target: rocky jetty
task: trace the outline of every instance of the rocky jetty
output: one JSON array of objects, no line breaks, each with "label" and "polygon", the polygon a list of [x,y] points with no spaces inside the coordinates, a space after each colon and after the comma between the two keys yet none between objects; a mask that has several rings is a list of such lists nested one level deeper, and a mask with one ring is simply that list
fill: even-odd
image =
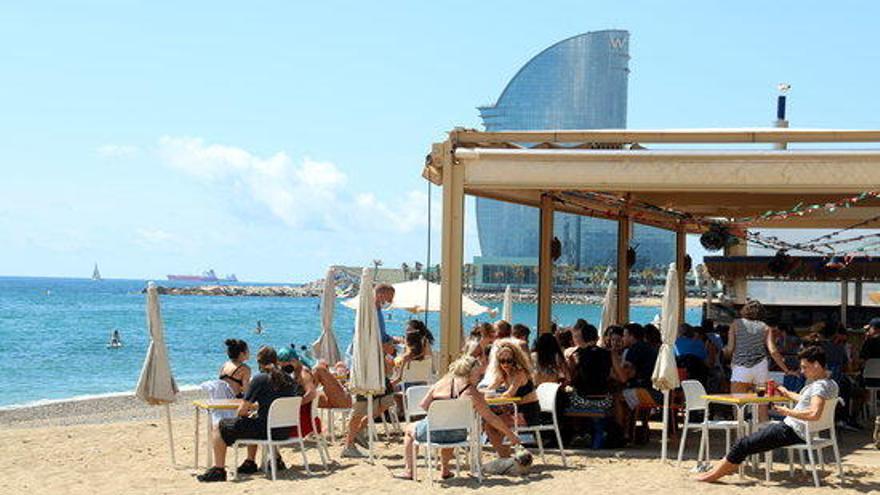
[{"label": "rocky jetty", "polygon": [[[292,298],[321,297],[324,284],[310,283],[302,286],[281,285],[275,286],[208,285],[184,287],[157,287],[159,294],[168,295],[231,296],[244,297],[288,297]],[[553,293],[553,304],[601,305],[603,301],[603,296],[593,294],[561,293]],[[503,292],[487,292],[479,291],[466,294],[471,298],[483,304],[501,303],[503,296]],[[661,297],[634,296],[631,300],[631,306],[661,306]],[[533,291],[514,292],[512,294],[514,302],[523,303],[537,303],[537,294]],[[695,298],[688,298],[685,304],[689,307],[699,307],[704,299]]]},{"label": "rocky jetty", "polygon": [[212,285],[177,287],[167,287],[161,286],[157,287],[159,295],[192,295],[215,296],[262,297],[321,297],[321,289],[309,286],[291,286],[287,285],[269,286]]}]

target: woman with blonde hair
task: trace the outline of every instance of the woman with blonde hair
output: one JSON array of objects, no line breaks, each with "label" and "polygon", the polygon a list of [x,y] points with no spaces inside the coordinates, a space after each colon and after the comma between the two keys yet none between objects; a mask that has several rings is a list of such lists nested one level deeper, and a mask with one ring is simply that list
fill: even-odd
[{"label": "woman with blonde hair", "polygon": [[[518,398],[517,407],[519,413],[526,425],[535,425],[540,423],[540,409],[530,360],[523,350],[518,339],[510,338],[497,341],[495,353],[496,357],[491,371],[495,381],[489,385],[489,390],[502,390],[499,397]],[[516,422],[519,418],[513,418]]]},{"label": "woman with blonde hair", "polygon": [[[485,421],[487,436],[500,457],[510,457],[510,446],[502,445],[505,436],[513,446],[521,444],[519,438],[502,420],[491,411],[483,395],[476,388],[482,373],[482,367],[478,358],[468,354],[464,354],[449,366],[449,372],[432,386],[420,404],[421,409],[428,410],[431,403],[436,400],[454,400],[469,397],[476,413]],[[408,426],[405,435],[405,472],[394,477],[413,480],[414,464],[413,466],[414,440],[425,442],[427,438],[428,423],[426,418]],[[465,440],[467,434],[466,430],[446,430],[432,432],[430,441],[438,443],[457,443]],[[440,450],[441,476],[444,480],[453,476],[448,462],[453,458],[453,448],[445,448]]]}]

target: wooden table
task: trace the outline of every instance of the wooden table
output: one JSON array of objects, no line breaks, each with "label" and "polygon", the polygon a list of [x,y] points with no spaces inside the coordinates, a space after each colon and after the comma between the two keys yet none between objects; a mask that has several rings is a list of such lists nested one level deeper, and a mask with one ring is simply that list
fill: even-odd
[{"label": "wooden table", "polygon": [[[737,437],[740,438],[747,433],[744,413],[746,407],[751,406],[755,408],[760,405],[768,405],[772,403],[787,403],[792,401],[788,398],[781,395],[767,396],[760,397],[754,393],[736,393],[732,394],[710,394],[704,395],[701,397],[709,403],[725,404],[735,407],[736,411],[737,429]],[[753,411],[752,418],[753,425],[757,425],[757,411]],[[739,473],[741,477],[744,475],[744,466],[740,464]]]},{"label": "wooden table", "polygon": [[208,399],[193,401],[195,421],[194,422],[194,465],[195,469],[199,469],[199,439],[200,417],[203,411],[206,417],[206,426],[205,430],[206,438],[206,467],[210,467],[213,463],[212,439],[212,422],[210,412],[217,410],[237,410],[241,404],[241,399],[213,400]]},{"label": "wooden table", "polygon": [[506,397],[496,396],[494,397],[486,397],[486,401],[490,406],[497,405],[502,405],[513,404],[514,406],[522,400],[520,397]]}]

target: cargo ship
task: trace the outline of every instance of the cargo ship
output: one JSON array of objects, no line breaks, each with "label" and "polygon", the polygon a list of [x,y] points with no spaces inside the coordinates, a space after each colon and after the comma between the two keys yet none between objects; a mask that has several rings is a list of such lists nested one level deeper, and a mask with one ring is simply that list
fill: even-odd
[{"label": "cargo ship", "polygon": [[168,280],[173,281],[202,282],[238,282],[237,278],[233,273],[224,277],[218,277],[212,268],[199,275],[167,275]]}]

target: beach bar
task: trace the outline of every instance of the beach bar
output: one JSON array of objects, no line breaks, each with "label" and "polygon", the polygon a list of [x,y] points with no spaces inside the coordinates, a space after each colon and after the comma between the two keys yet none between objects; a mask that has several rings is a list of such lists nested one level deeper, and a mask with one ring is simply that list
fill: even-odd
[{"label": "beach bar", "polygon": [[[540,208],[540,238],[538,280],[538,332],[548,332],[551,324],[553,212],[566,212],[618,221],[617,280],[618,324],[629,321],[629,266],[627,258],[632,223],[641,223],[677,232],[677,267],[685,266],[686,234],[701,234],[721,225],[745,239],[751,229],[868,228],[880,227],[880,199],[873,193],[843,208],[802,208],[798,205],[832,205],[840,199],[880,188],[880,149],[870,149],[853,143],[880,143],[880,130],[716,129],[676,130],[594,130],[483,132],[456,127],[443,142],[435,143],[426,159],[422,176],[442,188],[441,359],[444,366],[457,355],[462,344],[462,285],[465,195],[471,195]],[[728,282],[737,300],[745,300],[744,278]],[[725,256],[746,256],[746,241],[725,248]],[[685,297],[678,297],[679,313],[683,314]],[[683,279],[687,271],[678,269],[678,278]],[[679,280],[679,292],[686,286]],[[786,145],[800,143],[791,150]]]}]

